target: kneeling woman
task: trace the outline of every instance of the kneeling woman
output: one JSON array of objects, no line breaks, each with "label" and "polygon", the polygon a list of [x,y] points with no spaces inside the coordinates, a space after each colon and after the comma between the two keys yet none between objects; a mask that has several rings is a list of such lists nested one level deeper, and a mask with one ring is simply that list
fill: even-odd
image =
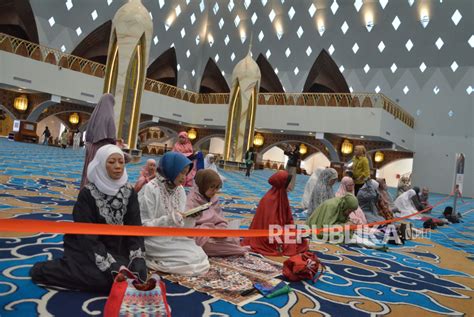
[{"label": "kneeling woman", "polygon": [[[293,225],[294,221],[288,199],[287,188],[291,180],[291,175],[286,171],[279,171],[270,177],[268,181],[272,187],[264,196],[260,201],[255,215],[249,229],[262,229],[269,230],[271,225],[279,225],[282,229],[286,225]],[[308,242],[306,239],[297,244],[292,241],[285,243],[283,236],[281,239],[283,243],[272,241],[267,237],[263,238],[252,237],[244,239],[242,244],[250,246],[252,251],[263,255],[272,256],[291,256],[308,250]]]},{"label": "kneeling woman", "polygon": [[[313,212],[311,216],[307,221],[307,225],[314,226],[319,229],[336,225],[343,225],[349,222],[349,214],[358,209],[358,199],[353,195],[348,193],[343,196],[330,199],[325,201]],[[323,234],[318,234],[319,238]]]},{"label": "kneeling woman", "polygon": [[[222,186],[222,180],[218,173],[210,169],[204,169],[197,172],[195,178],[195,185],[192,191],[188,196],[187,200],[186,209],[191,209],[210,202],[212,203],[211,207],[203,212],[201,216],[196,218],[196,228],[217,229],[227,229],[228,223],[224,216],[216,194]],[[194,239],[198,245],[201,246],[208,256],[220,256],[243,255],[247,252],[246,248],[240,246],[240,238],[220,238],[198,237]]]},{"label": "kneeling woman", "polygon": [[[195,227],[195,219],[191,217],[184,218],[182,214],[185,210],[186,196],[183,186],[187,175],[192,167],[192,162],[179,152],[168,152],[160,159],[157,177],[143,187],[143,195],[140,199],[140,208],[144,226],[183,227]],[[205,273],[209,268],[208,258],[202,248],[198,246],[192,238],[184,237],[145,237],[147,267],[162,272],[189,275],[199,275]]]},{"label": "kneeling woman", "polygon": [[[113,281],[113,274],[117,272],[122,265],[127,266],[131,271],[136,273],[142,280],[146,280],[147,273],[144,255],[144,242],[143,237],[83,235],[66,234],[64,238],[64,254],[62,258],[46,262],[36,263],[30,271],[32,279],[35,283],[77,290],[109,292]],[[88,166],[87,177],[90,183],[81,190],[73,210],[73,216],[74,222],[122,225],[141,225],[139,206],[133,187],[127,182],[128,178],[124,165],[124,158],[122,150],[114,145],[105,145],[98,150],[94,158]]]}]

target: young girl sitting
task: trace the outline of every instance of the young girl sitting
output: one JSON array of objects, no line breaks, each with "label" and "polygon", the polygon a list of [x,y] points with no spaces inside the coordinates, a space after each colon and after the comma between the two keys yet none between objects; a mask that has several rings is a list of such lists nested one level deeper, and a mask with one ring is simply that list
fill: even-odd
[{"label": "young girl sitting", "polygon": [[[202,215],[196,218],[196,228],[221,229],[227,229],[228,223],[224,216],[218,200],[217,193],[222,185],[221,177],[215,171],[208,169],[197,171],[195,178],[195,185],[192,191],[188,196],[186,206],[186,210],[188,210],[210,202],[213,204],[208,210],[203,211]],[[240,246],[240,242],[238,238],[220,238],[196,237],[195,240],[197,245],[201,246],[208,256],[219,256],[242,255],[246,254],[246,249]]]},{"label": "young girl sitting", "polygon": [[[157,177],[143,187],[143,195],[140,199],[140,206],[143,226],[184,227],[194,227],[196,220],[192,217],[184,217],[181,212],[185,212],[186,196],[183,185],[192,166],[192,162],[179,152],[168,152],[160,159]],[[187,275],[199,275],[206,272],[209,268],[208,258],[201,247],[196,244],[193,238],[186,237],[145,237],[147,267],[163,272]]]}]

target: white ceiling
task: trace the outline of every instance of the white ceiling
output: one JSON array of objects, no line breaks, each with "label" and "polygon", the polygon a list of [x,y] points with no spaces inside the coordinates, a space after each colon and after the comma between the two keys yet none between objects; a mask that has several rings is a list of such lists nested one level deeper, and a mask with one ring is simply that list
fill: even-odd
[{"label": "white ceiling", "polygon": [[[158,38],[158,44],[151,43],[150,63],[173,44],[176,48],[179,67],[178,86],[197,91],[202,72],[209,57],[214,59],[228,81],[233,68],[247,53],[251,32],[253,36],[252,52],[255,60],[259,53],[270,53],[268,59],[272,66],[278,69],[278,75],[286,91],[297,92],[302,90],[308,72],[321,50],[326,49],[343,71],[344,76],[351,72],[357,72],[358,80],[363,83],[371,80],[376,69],[383,69],[388,82],[396,82],[405,68],[419,68],[423,62],[426,68],[414,75],[417,81],[439,69],[454,82],[463,76],[462,68],[473,66],[474,26],[474,0],[428,0],[424,1],[394,0],[318,0],[314,1],[302,0],[217,0],[141,0],[153,16],[154,29],[153,36]],[[111,18],[126,0],[30,0],[37,24],[41,44],[59,49],[64,45],[66,52],[70,52],[93,30]],[[431,19],[425,29],[420,22],[420,13],[424,8]],[[374,28],[368,33],[365,17],[370,12],[373,16]],[[452,19],[453,14],[458,11],[462,17],[456,26]],[[401,23],[396,31],[392,23],[397,16]],[[324,23],[325,33],[320,36],[318,23]],[[439,51],[435,44],[439,37],[444,43]],[[175,19],[167,31],[165,23],[171,17]],[[280,24],[283,34],[279,40],[276,30]],[[410,39],[413,44],[411,50],[406,49],[406,44]],[[214,42],[211,47],[208,41],[208,35],[212,35]],[[312,17],[309,10],[313,4],[316,11]],[[341,29],[345,22],[348,27],[345,35]],[[382,40],[385,47],[381,53],[378,47]],[[355,6],[358,2],[364,3],[358,12]],[[51,27],[48,21],[52,16],[56,23]],[[356,42],[359,48],[356,54],[352,51]],[[75,31],[78,27],[83,31],[79,36]],[[300,26],[303,32],[300,38],[297,33]],[[275,15],[272,23],[269,16],[273,11]],[[390,69],[394,63],[397,69],[394,73]],[[241,41],[241,33],[246,35],[245,42]],[[97,18],[93,21],[92,14],[96,10]],[[337,3],[338,9],[333,13],[334,3]],[[453,62],[460,68],[453,71]],[[181,11],[178,17],[176,10],[178,5]],[[240,21],[237,27],[235,22],[237,15]],[[196,38],[199,34],[200,42],[196,46]],[[253,23],[251,17],[255,14],[257,18]],[[191,23],[191,16],[195,16],[195,23]],[[259,33],[263,32],[263,39],[259,40]],[[294,10],[294,17],[290,17],[289,12]],[[228,35],[229,41],[226,46],[225,40]],[[287,58],[286,51],[291,52]]]}]

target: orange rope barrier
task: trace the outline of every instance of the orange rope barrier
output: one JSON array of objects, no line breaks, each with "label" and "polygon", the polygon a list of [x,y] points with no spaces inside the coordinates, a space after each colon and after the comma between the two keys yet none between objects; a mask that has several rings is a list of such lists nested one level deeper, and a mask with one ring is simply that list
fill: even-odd
[{"label": "orange rope barrier", "polygon": [[[101,235],[122,236],[174,236],[203,237],[259,237],[280,236],[284,235],[289,236],[293,236],[299,232],[295,229],[289,230],[285,230],[284,233],[272,234],[268,229],[211,229],[189,228],[132,226],[102,224],[63,222],[58,222],[39,220],[0,219],[0,232],[21,232],[36,233],[41,232],[67,234]],[[384,225],[410,218],[430,210],[430,208],[426,209],[410,215],[383,221],[375,222],[365,225],[345,225],[344,229],[354,229],[379,225]],[[335,230],[331,228],[318,228],[320,229],[302,230],[298,233],[306,234],[311,233],[316,234]],[[441,204],[452,196],[451,194],[431,207],[433,208]]]}]

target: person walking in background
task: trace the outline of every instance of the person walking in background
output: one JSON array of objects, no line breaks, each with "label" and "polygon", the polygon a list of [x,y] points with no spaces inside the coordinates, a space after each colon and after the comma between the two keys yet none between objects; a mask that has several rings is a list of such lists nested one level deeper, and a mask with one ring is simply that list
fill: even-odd
[{"label": "person walking in background", "polygon": [[66,129],[62,132],[61,137],[61,147],[64,149],[66,149],[68,141],[68,130]]},{"label": "person walking in background", "polygon": [[300,150],[298,145],[294,146],[287,146],[287,150],[283,152],[285,153],[284,154],[288,156],[288,160],[287,162],[286,169],[291,177],[292,175],[291,181],[288,187],[288,191],[293,191],[295,184],[296,180],[297,168],[300,162]]},{"label": "person walking in background", "polygon": [[247,151],[245,155],[246,172],[245,176],[248,177],[250,177],[250,172],[254,163],[255,159],[255,155],[253,147],[250,147]]},{"label": "person walking in background", "polygon": [[80,146],[81,134],[78,130],[74,135],[73,142],[73,148],[74,150],[79,149]]},{"label": "person walking in background", "polygon": [[44,136],[43,145],[48,145],[48,141],[51,135],[51,133],[47,125],[45,128],[45,129],[42,134]]},{"label": "person walking in background", "polygon": [[353,164],[352,169],[355,186],[355,195],[357,196],[359,190],[364,185],[366,180],[370,177],[370,171],[369,164],[368,160],[366,156],[366,148],[362,145],[356,145],[354,151]]},{"label": "person walking in background", "polygon": [[89,164],[93,159],[98,149],[107,144],[116,144],[116,128],[114,120],[114,108],[115,100],[113,94],[104,94],[100,99],[93,112],[89,120],[86,135],[86,148],[85,159],[80,187],[81,189],[88,183],[87,176],[87,169]]}]

